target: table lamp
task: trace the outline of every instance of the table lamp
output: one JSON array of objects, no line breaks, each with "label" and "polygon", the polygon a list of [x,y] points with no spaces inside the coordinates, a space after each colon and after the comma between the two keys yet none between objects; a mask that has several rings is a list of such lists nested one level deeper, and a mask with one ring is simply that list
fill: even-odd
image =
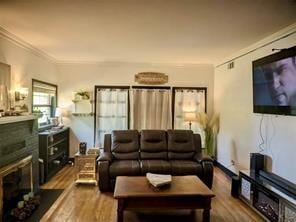
[{"label": "table lamp", "polygon": [[56,107],[55,113],[55,117],[61,118],[60,119],[60,125],[63,125],[63,121],[64,111],[65,113],[64,109],[60,108],[61,107]]},{"label": "table lamp", "polygon": [[196,113],[194,112],[185,112],[184,115],[184,121],[189,122],[189,128],[191,131],[191,126],[193,121],[196,121]]}]

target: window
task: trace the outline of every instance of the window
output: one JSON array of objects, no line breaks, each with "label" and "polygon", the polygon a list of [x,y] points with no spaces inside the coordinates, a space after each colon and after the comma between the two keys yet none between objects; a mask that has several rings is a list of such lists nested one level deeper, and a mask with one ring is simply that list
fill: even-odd
[{"label": "window", "polygon": [[[173,87],[173,113],[174,125],[174,129],[189,129],[189,123],[184,120],[185,113],[187,112],[196,114],[200,112],[206,112],[206,100],[207,90],[206,88],[184,87],[185,88],[179,87]],[[191,130],[195,133],[199,133],[201,135],[202,141],[202,145],[204,148],[205,142],[205,135],[203,130],[200,126],[198,122],[194,121],[193,121],[191,126]]]},{"label": "window", "polygon": [[39,126],[43,126],[48,124],[49,122],[49,118],[54,117],[55,107],[56,109],[57,103],[57,85],[52,84],[33,79],[32,82],[32,96],[33,94],[32,103],[32,112],[38,114],[38,122]]},{"label": "window", "polygon": [[129,87],[111,86],[95,86],[95,142],[94,140],[95,146],[103,147],[104,141],[104,134],[109,133],[113,130],[123,130],[129,128]]},{"label": "window", "polygon": [[[99,147],[103,147],[104,143],[104,135],[110,133],[114,130],[137,129],[137,130],[148,129],[171,129],[173,125],[173,129],[189,129],[189,123],[184,120],[184,112],[191,112],[196,114],[200,112],[206,112],[206,102],[207,88],[187,87],[161,87],[139,86],[134,86],[130,88],[129,86],[95,86],[95,97],[94,138],[94,146]],[[195,133],[201,134],[203,146],[204,146],[204,133],[197,121],[192,121],[191,130]]]}]

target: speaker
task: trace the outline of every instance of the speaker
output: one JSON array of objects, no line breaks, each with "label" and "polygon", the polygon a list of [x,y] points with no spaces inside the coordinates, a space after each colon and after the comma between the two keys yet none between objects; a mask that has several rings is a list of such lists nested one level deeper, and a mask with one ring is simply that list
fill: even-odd
[{"label": "speaker", "polygon": [[239,196],[239,191],[240,181],[238,176],[233,176],[232,179],[231,191],[231,195],[236,198],[240,197]]},{"label": "speaker", "polygon": [[253,174],[259,174],[260,169],[261,170],[264,170],[265,165],[264,162],[264,155],[259,153],[251,153],[250,156],[250,172]]}]

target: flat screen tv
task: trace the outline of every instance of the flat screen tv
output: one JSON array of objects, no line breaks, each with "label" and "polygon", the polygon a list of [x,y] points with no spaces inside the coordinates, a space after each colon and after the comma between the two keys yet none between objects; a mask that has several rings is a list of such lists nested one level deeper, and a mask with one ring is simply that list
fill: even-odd
[{"label": "flat screen tv", "polygon": [[253,61],[253,109],[254,113],[274,114],[283,115],[296,115],[296,46],[295,46],[288,49],[284,49],[276,53],[257,60]]}]

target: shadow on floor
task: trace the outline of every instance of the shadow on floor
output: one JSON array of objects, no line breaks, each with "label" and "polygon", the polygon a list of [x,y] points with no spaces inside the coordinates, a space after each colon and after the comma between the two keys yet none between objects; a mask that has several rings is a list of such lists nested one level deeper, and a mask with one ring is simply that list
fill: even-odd
[{"label": "shadow on floor", "polygon": [[153,212],[149,211],[141,212],[136,212],[138,213],[133,212],[125,211],[124,216],[124,221],[139,222],[163,222],[167,221],[172,222],[184,222],[184,221],[188,222],[192,222],[197,221],[197,216],[199,219],[199,213],[198,211],[188,210],[178,210],[173,212],[171,211],[162,211],[157,212],[153,211]]}]

